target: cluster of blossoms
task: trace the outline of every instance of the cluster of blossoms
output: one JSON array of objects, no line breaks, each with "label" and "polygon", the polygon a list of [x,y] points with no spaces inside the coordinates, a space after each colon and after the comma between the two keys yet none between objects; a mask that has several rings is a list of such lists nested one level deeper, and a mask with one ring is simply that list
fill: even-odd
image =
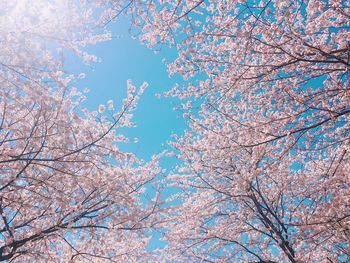
[{"label": "cluster of blossoms", "polygon": [[140,39],[152,48],[167,42],[178,50],[178,58],[169,65],[169,73],[182,75],[188,82],[187,86],[176,86],[167,94],[184,100],[184,116],[188,119],[189,127],[184,136],[177,138],[173,145],[183,163],[176,175],[169,177],[171,183],[183,190],[173,198],[182,204],[164,215],[168,223],[163,226],[171,230],[164,236],[169,245],[168,255],[179,261],[195,260],[213,262],[347,262],[350,257],[350,194],[349,138],[350,124],[350,75],[350,32],[350,1],[326,0],[291,1],[287,0],[179,1],[136,1],[138,15],[134,20],[135,26],[140,27]]},{"label": "cluster of blossoms", "polygon": [[96,61],[95,57],[84,52],[84,46],[111,39],[110,33],[100,26],[94,15],[100,3],[93,4],[88,1],[40,1],[2,1],[0,8],[0,140],[0,261],[37,262],[135,262],[145,257],[149,239],[144,230],[155,222],[158,200],[152,199],[146,203],[141,200],[145,187],[159,172],[156,157],[146,164],[131,154],[123,152],[118,148],[126,139],[117,133],[119,127],[131,126],[132,113],[146,84],[137,89],[129,82],[128,94],[120,111],[115,110],[112,101],[108,102],[108,115],[105,106],[99,106],[99,112],[91,112],[80,106],[86,95],[71,86],[85,75],[72,76],[64,73],[64,52],[71,50],[85,62]]},{"label": "cluster of blossoms", "polygon": [[[151,0],[39,1],[18,0],[5,3],[0,7],[0,80],[1,86],[0,121],[0,260],[56,262],[80,261],[156,261],[146,250],[148,238],[143,230],[156,224],[165,229],[164,238],[168,245],[163,254],[167,260],[183,262],[346,262],[350,260],[350,155],[349,150],[350,118],[350,32],[350,0],[234,0],[230,1],[200,0]],[[172,144],[181,163],[176,172],[168,177],[168,186],[177,186],[178,192],[168,199],[179,205],[160,208],[159,196],[145,204],[141,197],[145,187],[159,172],[156,158],[146,165],[131,154],[120,151],[117,143],[126,140],[115,132],[119,126],[132,126],[131,113],[147,84],[143,84],[138,90],[128,81],[127,86],[128,94],[120,111],[116,113],[112,100],[94,112],[79,108],[85,95],[69,87],[71,82],[84,76],[69,76],[64,73],[64,51],[71,50],[86,63],[98,59],[84,51],[84,46],[111,39],[110,32],[104,27],[123,13],[129,15],[140,41],[153,48],[166,43],[177,49],[179,55],[168,67],[170,74],[179,74],[187,81],[185,86],[176,85],[167,95],[182,98],[184,115],[189,125],[183,136],[177,138]]]}]

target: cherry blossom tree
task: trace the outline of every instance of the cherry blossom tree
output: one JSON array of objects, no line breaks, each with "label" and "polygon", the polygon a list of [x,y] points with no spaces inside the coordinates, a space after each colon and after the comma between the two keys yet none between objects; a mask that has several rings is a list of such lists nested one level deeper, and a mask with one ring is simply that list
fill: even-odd
[{"label": "cherry blossom tree", "polygon": [[349,144],[350,32],[350,1],[323,0],[285,1],[278,0],[188,1],[133,1],[137,15],[133,16],[134,26],[141,28],[138,33],[141,40],[152,48],[167,43],[176,47],[178,51],[178,58],[169,65],[169,73],[182,75],[188,81],[186,86],[175,86],[168,94],[183,99],[184,117],[188,119],[190,129],[173,143],[183,164],[169,180],[182,190],[174,198],[182,203],[165,214],[167,232],[164,239],[169,242],[168,256],[180,261],[231,262],[345,262],[350,260]]},{"label": "cherry blossom tree", "polygon": [[2,1],[0,8],[0,83],[1,87],[0,112],[0,261],[18,262],[137,262],[147,254],[146,249],[149,239],[145,231],[157,221],[158,197],[146,199],[145,187],[159,172],[156,157],[148,163],[144,163],[131,154],[122,152],[118,147],[128,139],[117,133],[118,128],[132,126],[131,118],[139,97],[146,87],[146,82],[138,90],[128,81],[128,94],[120,111],[115,110],[111,100],[107,106],[100,105],[98,112],[91,112],[80,106],[86,95],[72,86],[83,75],[75,76],[64,73],[64,52],[72,51],[87,63],[96,58],[84,52],[84,46],[110,39],[110,34],[101,25],[96,14],[101,4],[88,1]]},{"label": "cherry blossom tree", "polygon": [[14,88],[12,82],[2,80],[1,121],[1,189],[0,201],[1,223],[1,236],[0,259],[5,260],[65,262],[71,261],[78,262],[91,260],[95,262],[111,260],[134,261],[145,252],[148,238],[141,230],[151,225],[155,218],[153,214],[157,204],[156,200],[149,200],[148,204],[142,205],[140,198],[144,185],[153,179],[158,172],[156,160],[144,165],[133,155],[119,151],[117,143],[125,142],[125,138],[114,131],[119,127],[131,125],[128,113],[135,104],[139,94],[134,94],[134,87],[129,83],[130,92],[123,109],[109,117],[100,113],[84,110],[79,113],[78,108],[82,95],[77,90],[57,89],[45,89],[44,95],[41,87],[28,86],[26,90]]}]

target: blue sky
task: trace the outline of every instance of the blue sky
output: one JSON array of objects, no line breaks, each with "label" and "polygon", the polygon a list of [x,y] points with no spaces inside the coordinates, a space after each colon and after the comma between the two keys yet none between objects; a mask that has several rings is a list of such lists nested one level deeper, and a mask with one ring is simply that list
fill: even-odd
[{"label": "blue sky", "polygon": [[[173,111],[173,107],[179,103],[178,99],[166,98],[156,98],[155,94],[164,92],[170,89],[180,78],[169,78],[165,65],[162,61],[165,57],[169,62],[175,57],[175,50],[165,47],[157,54],[131,37],[128,31],[130,25],[125,18],[109,25],[113,33],[113,40],[108,42],[100,43],[95,46],[87,48],[87,51],[98,56],[102,61],[86,67],[79,59],[73,58],[69,58],[66,62],[66,68],[69,73],[73,73],[84,72],[87,77],[76,84],[81,90],[87,87],[91,90],[87,95],[88,98],[84,105],[91,110],[97,110],[99,104],[105,104],[108,100],[112,99],[115,103],[117,110],[121,103],[122,99],[126,96],[126,83],[129,78],[137,88],[145,81],[150,84],[141,98],[133,119],[136,127],[123,132],[132,142],[134,137],[138,138],[138,143],[121,146],[126,150],[131,151],[140,158],[147,161],[152,155],[161,152],[164,148],[172,133],[181,134],[185,127],[184,122],[179,112]],[[171,168],[170,161],[163,161],[164,168]]]},{"label": "blue sky", "polygon": [[[121,149],[133,153],[139,158],[146,161],[150,160],[151,156],[169,148],[167,141],[171,140],[171,134],[182,134],[186,126],[181,113],[172,109],[180,103],[178,99],[162,97],[158,99],[155,95],[169,90],[176,82],[181,84],[182,80],[179,76],[169,78],[163,59],[166,58],[170,63],[176,55],[176,51],[170,48],[165,47],[156,54],[138,41],[132,38],[128,31],[130,25],[125,18],[109,25],[114,37],[112,41],[101,43],[87,48],[87,51],[99,57],[102,61],[86,67],[81,60],[73,56],[68,58],[65,66],[68,73],[77,73],[84,72],[86,77],[75,84],[81,90],[87,88],[91,89],[84,104],[90,111],[97,110],[100,104],[106,104],[108,100],[113,99],[116,110],[120,110],[121,102],[126,96],[126,83],[129,78],[137,88],[145,81],[150,84],[140,99],[137,109],[134,113],[133,121],[137,127],[122,130],[122,133],[130,139],[130,143],[126,145],[120,145]],[[162,158],[160,164],[167,174],[178,164],[175,158]],[[163,246],[166,244],[158,239],[162,236],[151,230],[152,239],[148,248],[152,250]],[[167,189],[162,194],[165,199],[174,189]],[[133,143],[133,138],[138,138],[138,143]]]}]

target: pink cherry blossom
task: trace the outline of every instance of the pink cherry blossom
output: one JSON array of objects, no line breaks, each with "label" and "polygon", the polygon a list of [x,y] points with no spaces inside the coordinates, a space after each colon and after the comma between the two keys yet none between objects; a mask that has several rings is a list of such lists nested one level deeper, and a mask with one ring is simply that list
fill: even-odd
[{"label": "pink cherry blossom", "polygon": [[92,54],[85,53],[84,46],[110,39],[110,33],[97,27],[96,15],[100,11],[101,3],[88,1],[36,1],[4,1],[0,6],[0,81],[1,85],[0,112],[0,261],[17,262],[135,262],[151,255],[146,249],[150,238],[145,231],[156,222],[159,200],[150,198],[146,204],[142,199],[146,187],[160,171],[156,157],[147,163],[140,161],[133,154],[123,152],[117,147],[128,139],[118,134],[118,128],[129,124],[134,110],[145,86],[129,89],[123,107],[118,111],[114,110],[112,101],[108,103],[111,114],[104,116],[105,106],[100,104],[99,114],[82,108],[81,103],[87,94],[69,86],[84,77],[83,73],[75,76],[65,72],[64,52],[72,51],[86,63],[96,60]]},{"label": "pink cherry blossom", "polygon": [[141,3],[136,6],[140,20],[136,26],[140,26],[139,38],[149,46],[157,49],[166,42],[178,50],[178,57],[168,66],[169,74],[181,74],[190,85],[176,85],[168,94],[191,102],[193,106],[182,108],[190,126],[183,136],[177,137],[172,144],[178,157],[183,163],[174,176],[169,176],[169,185],[180,188],[179,193],[168,199],[181,204],[168,210],[163,216],[167,219],[165,239],[169,244],[165,256],[178,262],[346,262],[350,260],[349,246],[350,242],[349,153],[350,104],[349,55],[350,24],[349,13],[350,1],[301,1],[277,0],[247,1],[158,1],[149,9]]}]

